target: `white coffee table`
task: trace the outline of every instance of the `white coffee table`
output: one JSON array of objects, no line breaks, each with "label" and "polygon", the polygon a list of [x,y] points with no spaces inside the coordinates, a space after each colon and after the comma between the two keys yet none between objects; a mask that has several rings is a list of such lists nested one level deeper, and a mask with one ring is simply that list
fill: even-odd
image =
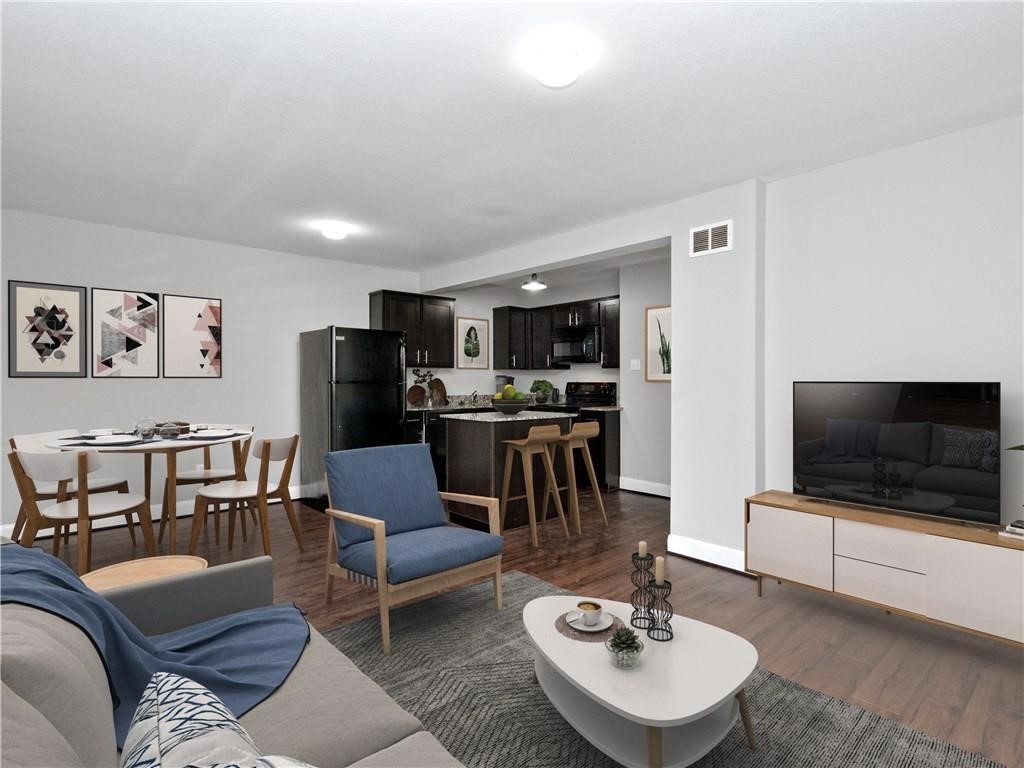
[{"label": "white coffee table", "polygon": [[676,615],[672,621],[674,639],[665,643],[648,639],[643,631],[638,631],[645,645],[640,665],[628,671],[614,667],[603,642],[585,643],[565,637],[555,627],[556,619],[583,599],[593,599],[628,625],[632,610],[629,604],[576,596],[550,596],[532,600],[523,611],[523,622],[536,650],[535,667],[537,681],[560,714],[593,745],[622,765],[654,768],[688,766],[702,757],[723,739],[741,715],[750,748],[756,748],[743,688],[753,674],[758,658],[756,649],[746,640],[714,626]]}]

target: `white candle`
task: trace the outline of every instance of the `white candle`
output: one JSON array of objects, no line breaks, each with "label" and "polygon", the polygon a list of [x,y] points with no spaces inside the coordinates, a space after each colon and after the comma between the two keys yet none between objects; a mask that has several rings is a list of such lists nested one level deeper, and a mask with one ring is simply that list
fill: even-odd
[{"label": "white candle", "polygon": [[662,555],[655,558],[655,582],[660,585],[664,583],[665,577],[665,559]]},{"label": "white candle", "polygon": [[643,558],[647,556],[647,542],[642,540],[638,544],[638,553],[639,557]]}]

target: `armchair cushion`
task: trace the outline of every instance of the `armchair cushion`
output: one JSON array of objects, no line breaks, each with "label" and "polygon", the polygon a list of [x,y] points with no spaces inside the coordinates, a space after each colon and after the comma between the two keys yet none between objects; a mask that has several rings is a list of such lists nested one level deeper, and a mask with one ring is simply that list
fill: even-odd
[{"label": "armchair cushion", "polygon": [[[396,584],[459,567],[502,554],[503,537],[457,526],[441,526],[386,536],[388,583]],[[365,541],[339,549],[339,562],[342,567],[371,577],[376,577],[374,541]]]},{"label": "armchair cushion", "polygon": [[[410,444],[348,450],[329,453],[325,458],[331,503],[334,508],[385,521],[387,536],[406,532],[446,525],[446,516],[440,499],[428,445]],[[372,531],[351,523],[335,520],[336,532],[341,548],[372,539]]]}]

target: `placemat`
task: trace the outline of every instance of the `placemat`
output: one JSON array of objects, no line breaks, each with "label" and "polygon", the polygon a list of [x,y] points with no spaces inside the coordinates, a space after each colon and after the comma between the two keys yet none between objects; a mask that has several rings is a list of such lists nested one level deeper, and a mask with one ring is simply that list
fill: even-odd
[{"label": "placemat", "polygon": [[617,617],[613,615],[613,621],[610,627],[604,630],[597,632],[585,632],[577,630],[567,623],[567,615],[575,611],[568,611],[557,618],[555,624],[557,631],[564,636],[577,641],[592,643],[598,642],[603,643],[617,630],[625,626],[623,621]]}]

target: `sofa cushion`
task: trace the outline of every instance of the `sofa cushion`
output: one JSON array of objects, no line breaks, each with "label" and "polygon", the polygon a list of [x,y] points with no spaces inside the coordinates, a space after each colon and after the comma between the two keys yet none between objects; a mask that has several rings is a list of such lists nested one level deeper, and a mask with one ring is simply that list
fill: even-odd
[{"label": "sofa cushion", "polygon": [[49,613],[20,604],[3,604],[2,609],[2,666],[0,672],[4,683],[31,706],[39,711],[61,734],[83,765],[109,767],[117,764],[112,701],[106,671],[91,641],[78,627]]},{"label": "sofa cushion", "polygon": [[914,477],[914,485],[917,489],[932,491],[952,496],[959,501],[965,496],[989,499],[998,499],[1000,487],[1000,475],[969,468],[941,466],[932,466],[923,470]]},{"label": "sofa cushion", "polygon": [[[447,522],[438,492],[429,446],[424,444],[412,444],[348,450],[329,453],[325,458],[331,504],[333,508],[385,521],[388,535],[443,525]],[[344,546],[372,539],[372,533],[366,528],[336,520],[336,531],[340,544]]]},{"label": "sofa cushion", "polygon": [[0,695],[2,702],[2,717],[0,721],[0,764],[12,768],[53,768],[58,765],[64,768],[86,768],[64,737],[46,717],[6,685],[2,684]]},{"label": "sofa cushion", "polygon": [[930,422],[904,422],[882,424],[879,431],[877,446],[877,451],[880,456],[887,459],[904,460],[924,464],[929,463],[932,434],[932,426]]},{"label": "sofa cushion", "polygon": [[435,737],[426,732],[421,732],[408,737],[400,742],[355,763],[349,768],[463,768],[462,764],[449,754]]},{"label": "sofa cushion", "polygon": [[[386,545],[388,583],[396,584],[451,569],[501,554],[503,546],[503,537],[471,529],[455,526],[444,526],[387,536]],[[372,577],[376,577],[376,564],[374,541],[368,541],[346,547],[339,551],[339,563],[345,568]]]},{"label": "sofa cushion", "polygon": [[336,649],[321,635],[311,628],[309,644],[291,674],[276,692],[238,719],[263,753],[287,755],[320,768],[341,768],[393,744],[422,729],[420,722],[402,709],[375,683],[358,670],[350,660]]}]

